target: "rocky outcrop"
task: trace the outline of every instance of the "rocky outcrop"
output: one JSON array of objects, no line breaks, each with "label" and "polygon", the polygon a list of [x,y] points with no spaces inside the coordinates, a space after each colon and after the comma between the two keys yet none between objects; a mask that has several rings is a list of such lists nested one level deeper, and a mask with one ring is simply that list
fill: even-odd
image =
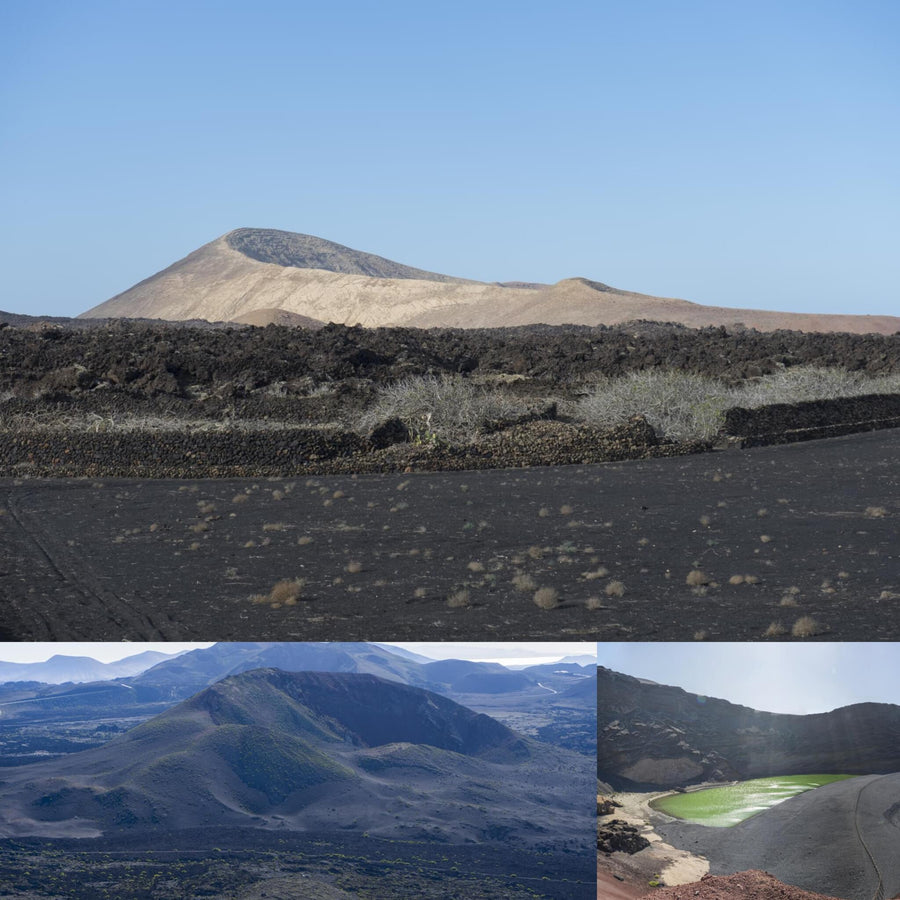
[{"label": "rocky outcrop", "polygon": [[768,713],[623,675],[600,667],[598,682],[598,777],[619,789],[669,789],[687,784],[778,775],[833,772],[857,774],[900,771],[900,707],[889,704],[861,703],[816,715],[788,715]]},{"label": "rocky outcrop", "polygon": [[631,854],[637,853],[650,845],[649,840],[642,836],[638,827],[619,819],[613,819],[599,824],[597,843],[598,851],[605,853],[611,853],[619,851]]}]

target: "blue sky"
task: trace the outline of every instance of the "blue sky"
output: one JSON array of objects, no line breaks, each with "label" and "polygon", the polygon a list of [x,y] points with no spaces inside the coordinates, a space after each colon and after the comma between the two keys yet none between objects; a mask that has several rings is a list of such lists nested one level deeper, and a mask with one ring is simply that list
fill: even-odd
[{"label": "blue sky", "polygon": [[765,711],[801,714],[823,712],[842,706],[860,702],[900,703],[900,653],[897,643],[818,642],[814,643],[634,643],[602,643],[598,645],[599,664],[618,672],[682,688],[690,692],[723,699]]},{"label": "blue sky", "polygon": [[552,281],[582,275],[628,289],[715,304],[807,311],[897,314],[900,220],[900,5],[892,0],[786,0],[579,2],[353,2],[109,0],[3,0],[0,17],[0,310],[72,315],[102,301],[235,226],[274,227],[318,235],[412,265],[476,279]]}]

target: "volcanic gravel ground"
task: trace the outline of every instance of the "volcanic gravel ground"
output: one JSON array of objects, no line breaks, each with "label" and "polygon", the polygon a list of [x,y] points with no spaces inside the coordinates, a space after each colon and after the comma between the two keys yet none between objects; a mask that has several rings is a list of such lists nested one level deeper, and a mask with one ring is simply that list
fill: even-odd
[{"label": "volcanic gravel ground", "polygon": [[710,828],[680,823],[660,825],[655,828],[669,843],[709,857],[711,874],[726,874],[747,869],[764,869],[786,883],[849,900],[872,900],[877,897],[895,897],[900,888],[900,774],[864,776],[824,786],[793,798],[731,828]]},{"label": "volcanic gravel ground", "polygon": [[[897,538],[900,432],[884,431],[792,445],[592,466],[405,475],[334,476],[295,480],[107,481],[0,480],[0,598],[6,639],[41,640],[193,639],[218,640],[584,639],[681,640],[702,636],[718,640],[759,640],[774,621],[787,629],[804,616],[813,618],[812,637],[831,640],[899,639],[900,573]],[[268,593],[277,581],[303,578],[299,598],[250,599]],[[541,609],[532,598],[541,586],[558,591],[558,607]]]}]

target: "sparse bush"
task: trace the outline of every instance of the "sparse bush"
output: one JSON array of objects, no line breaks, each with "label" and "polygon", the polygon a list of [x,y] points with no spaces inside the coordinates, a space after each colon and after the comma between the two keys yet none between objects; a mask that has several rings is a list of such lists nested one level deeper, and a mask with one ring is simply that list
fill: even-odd
[{"label": "sparse bush", "polygon": [[453,608],[468,607],[471,603],[469,590],[465,589],[460,589],[451,593],[447,598],[447,605]]},{"label": "sparse bush", "polygon": [[809,366],[799,366],[784,369],[762,377],[757,380],[744,382],[735,393],[735,401],[732,405],[750,408],[779,403],[790,403],[882,393],[887,394],[900,392],[900,376],[894,375],[871,377],[858,372],[850,372],[844,369]]},{"label": "sparse bush", "polygon": [[480,387],[460,376],[443,375],[439,377],[428,375],[408,377],[380,389],[374,404],[360,418],[358,425],[361,431],[368,431],[380,422],[394,418],[402,420],[418,443],[463,443],[471,441],[491,422],[511,418],[524,413],[528,408],[520,402],[504,396],[501,392]]},{"label": "sparse bush", "polygon": [[767,637],[778,637],[786,634],[787,630],[781,622],[772,622],[765,631],[764,636]]},{"label": "sparse bush", "polygon": [[674,440],[711,440],[720,429],[725,411],[732,407],[754,408],[779,403],[790,403],[874,394],[900,394],[900,375],[870,376],[835,368],[797,366],[731,387],[716,379],[676,370],[652,370],[632,373],[624,377],[599,379],[592,391],[574,405],[575,416],[582,421],[602,427],[612,427],[625,422],[633,415],[643,415],[659,435]]},{"label": "sparse bush", "polygon": [[293,605],[300,599],[302,588],[305,582],[301,579],[285,579],[276,583],[271,590],[268,597],[270,602],[286,605]]},{"label": "sparse bush", "polygon": [[711,580],[705,573],[700,570],[695,569],[690,571],[686,577],[686,584],[690,586],[699,586],[708,585]]},{"label": "sparse bush", "polygon": [[607,596],[614,597],[623,597],[626,589],[624,583],[618,580],[613,580],[608,583],[604,589]]},{"label": "sparse bush", "polygon": [[816,620],[809,616],[803,616],[795,622],[792,628],[792,635],[795,637],[810,637],[822,634],[825,630]]},{"label": "sparse bush", "polygon": [[724,383],[709,377],[673,370],[648,370],[613,379],[605,378],[599,381],[591,393],[581,399],[575,406],[575,416],[584,422],[601,427],[612,427],[627,421],[632,416],[643,415],[658,435],[674,440],[710,439],[720,430],[725,410],[734,405],[729,388]]},{"label": "sparse bush", "polygon": [[516,589],[524,593],[529,593],[535,591],[537,588],[537,583],[533,577],[524,573],[518,573],[511,580],[511,582]]},{"label": "sparse bush", "polygon": [[551,587],[541,587],[533,594],[533,600],[536,605],[543,609],[549,610],[557,607],[559,600],[559,596],[557,590]]}]

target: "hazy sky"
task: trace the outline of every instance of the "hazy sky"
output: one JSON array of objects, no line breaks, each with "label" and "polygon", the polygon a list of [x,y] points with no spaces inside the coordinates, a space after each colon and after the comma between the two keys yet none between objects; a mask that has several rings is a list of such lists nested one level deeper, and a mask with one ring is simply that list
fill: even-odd
[{"label": "hazy sky", "polygon": [[892,0],[615,0],[402,2],[245,0],[4,0],[0,10],[0,310],[74,315],[126,288],[233,227],[272,227],[311,233],[420,267],[483,280],[555,280],[582,275],[632,290],[724,305],[839,312],[897,313],[900,131],[900,5]]},{"label": "hazy sky", "polygon": [[616,671],[771,712],[802,713],[822,712],[853,703],[867,701],[900,703],[900,645],[893,643],[677,643],[600,643],[599,664]]},{"label": "hazy sky", "polygon": [[[596,643],[551,642],[407,643],[395,645],[434,659],[458,658],[487,661],[496,660],[510,665],[551,661],[572,655],[594,655]],[[87,656],[103,662],[110,662],[151,650],[167,653],[209,647],[211,643],[147,642],[24,642],[20,643],[0,643],[0,662],[42,662],[57,654],[71,656]]]}]

